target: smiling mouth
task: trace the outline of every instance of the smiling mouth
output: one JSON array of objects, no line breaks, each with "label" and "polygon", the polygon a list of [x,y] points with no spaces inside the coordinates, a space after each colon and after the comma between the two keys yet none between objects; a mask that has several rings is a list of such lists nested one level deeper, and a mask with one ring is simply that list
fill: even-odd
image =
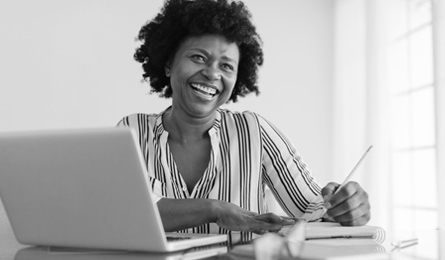
[{"label": "smiling mouth", "polygon": [[216,89],[209,87],[206,86],[201,84],[193,83],[191,85],[192,89],[193,89],[198,92],[202,94],[207,95],[211,97],[213,97],[220,92]]}]

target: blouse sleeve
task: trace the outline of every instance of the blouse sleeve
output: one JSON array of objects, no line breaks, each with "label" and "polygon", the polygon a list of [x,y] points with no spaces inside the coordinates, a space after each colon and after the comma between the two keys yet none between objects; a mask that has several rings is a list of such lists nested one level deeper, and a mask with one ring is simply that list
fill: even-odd
[{"label": "blouse sleeve", "polygon": [[321,195],[321,188],[311,174],[307,166],[290,141],[274,126],[265,119],[259,116],[263,153],[262,157],[263,177],[278,202],[282,208],[288,215],[309,221],[315,221],[320,219],[324,213],[323,201]]}]

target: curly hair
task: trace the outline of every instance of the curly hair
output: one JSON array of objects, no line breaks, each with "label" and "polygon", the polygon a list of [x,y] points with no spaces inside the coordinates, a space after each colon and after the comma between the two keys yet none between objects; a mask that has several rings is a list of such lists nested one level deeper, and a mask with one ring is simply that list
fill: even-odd
[{"label": "curly hair", "polygon": [[139,32],[137,39],[141,42],[134,55],[134,59],[142,64],[143,72],[143,79],[150,82],[151,88],[151,93],[156,92],[162,97],[168,98],[172,96],[172,89],[168,78],[165,74],[164,67],[174,55],[180,45],[187,37],[214,34],[222,35],[230,42],[236,43],[240,51],[240,57],[237,78],[230,100],[236,103],[238,96],[242,97],[252,92],[258,95],[259,91],[257,84],[259,67],[263,64],[262,42],[251,20],[251,15],[243,3],[229,0],[166,0],[161,12],[152,20],[143,25]]}]

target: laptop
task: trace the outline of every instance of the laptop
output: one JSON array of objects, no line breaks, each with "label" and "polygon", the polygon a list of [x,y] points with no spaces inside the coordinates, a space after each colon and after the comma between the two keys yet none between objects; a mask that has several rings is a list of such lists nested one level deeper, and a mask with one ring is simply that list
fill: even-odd
[{"label": "laptop", "polygon": [[194,247],[226,242],[228,235],[218,234],[193,234],[165,233],[157,207],[152,198],[152,191],[148,181],[145,163],[134,130],[127,128],[111,128],[102,128],[26,131],[0,134],[0,196],[17,241],[26,245],[50,246],[157,252],[170,252],[188,249]]},{"label": "laptop", "polygon": [[50,248],[44,247],[29,247],[18,250],[13,259],[16,260],[37,260],[41,259],[48,260],[149,260],[192,260],[206,258],[214,256],[218,254],[222,254],[227,252],[227,246],[219,244],[213,244],[211,245],[196,247],[186,250],[164,253],[147,252],[137,251],[114,251],[92,250],[87,249],[83,250],[77,250],[70,248],[64,248],[54,247]]}]

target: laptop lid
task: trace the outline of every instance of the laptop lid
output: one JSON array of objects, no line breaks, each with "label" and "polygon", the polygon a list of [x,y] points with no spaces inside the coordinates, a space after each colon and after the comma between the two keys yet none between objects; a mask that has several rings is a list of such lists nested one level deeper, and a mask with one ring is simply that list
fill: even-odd
[{"label": "laptop lid", "polygon": [[155,203],[153,203],[145,165],[134,131],[128,128],[97,128],[85,129],[34,131],[0,134],[0,195],[13,230],[18,241],[23,244],[53,246],[165,252],[179,250],[195,246],[225,241],[228,238],[224,235],[215,236],[207,235],[198,240],[186,239],[172,243],[167,243],[160,216]]}]

